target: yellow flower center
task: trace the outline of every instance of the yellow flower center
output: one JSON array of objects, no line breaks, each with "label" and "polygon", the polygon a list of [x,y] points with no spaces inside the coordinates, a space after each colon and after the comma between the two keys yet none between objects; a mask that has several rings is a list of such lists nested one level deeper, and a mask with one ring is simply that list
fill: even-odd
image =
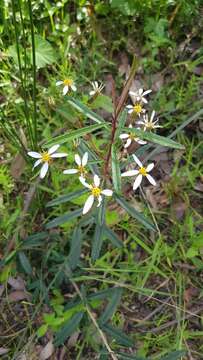
[{"label": "yellow flower center", "polygon": [[92,191],[92,195],[95,197],[99,197],[101,193],[101,189],[97,187],[93,187],[91,191]]},{"label": "yellow flower center", "polygon": [[68,78],[69,79],[65,79],[63,82],[65,86],[69,86],[73,85],[73,80]]},{"label": "yellow flower center", "polygon": [[131,134],[130,132],[129,137],[131,140],[135,139],[135,136],[132,132]]},{"label": "yellow flower center", "polygon": [[42,162],[50,162],[52,160],[51,155],[47,152],[43,152],[42,154],[41,152],[42,159],[41,157]]},{"label": "yellow flower center", "polygon": [[135,104],[133,108],[133,110],[136,114],[140,114],[142,111],[142,106],[139,104]]},{"label": "yellow flower center", "polygon": [[144,176],[148,175],[147,174],[146,168],[145,167],[141,167],[139,170],[139,173]]},{"label": "yellow flower center", "polygon": [[85,175],[87,172],[84,166],[80,165],[82,166],[78,166],[78,170],[81,175]]},{"label": "yellow flower center", "polygon": [[154,127],[153,123],[148,122],[148,123],[145,124],[146,128],[150,130],[154,128]]}]

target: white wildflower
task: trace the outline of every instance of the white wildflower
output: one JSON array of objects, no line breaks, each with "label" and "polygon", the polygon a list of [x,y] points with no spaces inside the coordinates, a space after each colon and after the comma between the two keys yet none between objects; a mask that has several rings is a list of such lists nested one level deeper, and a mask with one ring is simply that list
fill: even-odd
[{"label": "white wildflower", "polygon": [[128,111],[129,114],[134,114],[139,116],[140,118],[140,115],[145,113],[146,111],[143,107],[141,103],[136,103],[133,105],[127,105],[126,107]]},{"label": "white wildflower", "polygon": [[98,208],[101,204],[102,200],[102,195],[107,196],[112,196],[113,192],[112,190],[106,189],[102,190],[100,187],[100,178],[97,176],[99,175],[94,175],[94,180],[93,184],[89,184],[85,181],[84,177],[81,177],[79,178],[81,182],[83,185],[84,186],[89,189],[91,193],[87,199],[84,205],[83,212],[83,214],[85,214],[90,210],[93,205],[95,199],[99,200],[98,201],[98,205],[97,206]]},{"label": "white wildflower", "polygon": [[54,157],[55,158],[65,157],[68,155],[65,153],[56,153],[56,152],[60,145],[57,144],[57,145],[52,146],[48,151],[40,153],[32,151],[28,152],[28,155],[33,158],[38,159],[34,164],[33,169],[40,164],[42,164],[42,166],[40,172],[40,177],[41,179],[44,178],[47,173],[49,166],[49,165]]},{"label": "white wildflower", "polygon": [[75,85],[73,80],[70,78],[66,78],[66,79],[62,81],[58,81],[56,82],[56,86],[64,85],[62,86],[64,86],[63,89],[63,95],[65,95],[71,90],[75,92],[77,89]]},{"label": "white wildflower", "polygon": [[127,171],[121,174],[122,177],[127,177],[136,176],[136,178],[133,185],[133,190],[136,190],[140,185],[142,181],[143,177],[146,177],[151,184],[155,186],[156,184],[155,180],[153,178],[149,173],[154,167],[154,163],[149,164],[146,168],[143,165],[139,159],[134,155],[133,156],[133,157],[136,163],[139,167],[139,170],[136,169]]},{"label": "white wildflower", "polygon": [[158,120],[158,119],[154,121],[155,112],[153,109],[151,116],[149,120],[148,114],[147,114],[143,116],[143,120],[137,122],[137,124],[139,124],[143,126],[143,130],[145,131],[148,130],[152,130],[157,128],[161,128],[162,127],[157,124]]},{"label": "white wildflower", "polygon": [[89,92],[90,97],[91,96],[93,96],[97,94],[100,94],[104,87],[104,84],[100,83],[100,84],[96,81],[92,82],[91,83],[93,89]]},{"label": "white wildflower", "polygon": [[87,166],[88,158],[88,154],[89,153],[85,152],[82,158],[77,154],[75,156],[75,161],[78,166],[77,168],[69,169],[63,171],[64,174],[74,174],[78,173],[81,175],[79,176],[85,177],[87,172],[85,168],[86,164]]},{"label": "white wildflower", "polygon": [[141,103],[139,102],[147,104],[148,102],[146,98],[144,97],[153,91],[151,90],[150,89],[145,91],[141,88],[139,90],[135,92],[133,91],[129,91],[129,95],[131,95],[133,102],[134,103]]},{"label": "white wildflower", "polygon": [[[133,140],[134,141],[141,145],[143,145],[147,143],[147,142],[142,140],[138,137],[132,132],[133,133],[124,133],[119,136],[121,140],[127,140],[124,146],[124,148],[128,148],[131,144]],[[129,128],[132,128],[132,126],[130,123]]]}]

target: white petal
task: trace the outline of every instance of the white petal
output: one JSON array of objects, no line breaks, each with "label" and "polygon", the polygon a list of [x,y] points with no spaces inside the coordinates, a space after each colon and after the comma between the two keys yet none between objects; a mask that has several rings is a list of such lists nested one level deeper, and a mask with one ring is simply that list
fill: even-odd
[{"label": "white petal", "polygon": [[71,85],[71,88],[74,92],[78,90],[77,89],[75,85],[73,85],[75,84]]},{"label": "white petal", "polygon": [[150,163],[146,168],[146,171],[149,172],[154,168],[154,163]]},{"label": "white petal", "polygon": [[80,156],[77,154],[75,154],[75,161],[78,166],[81,166],[82,164],[82,162]]},{"label": "white petal", "polygon": [[83,210],[83,214],[86,214],[91,208],[93,204],[94,200],[94,196],[92,195],[90,195],[87,199],[84,206]]},{"label": "white petal", "polygon": [[143,175],[139,174],[136,179],[133,185],[133,190],[136,190],[140,185],[142,180],[142,176]]},{"label": "white petal", "polygon": [[63,81],[57,81],[56,84],[56,86],[62,85],[63,83]]},{"label": "white petal", "polygon": [[144,96],[152,92],[152,90],[150,89],[148,90],[147,90],[143,92],[143,96]]},{"label": "white petal", "polygon": [[101,193],[106,196],[112,196],[113,192],[112,190],[108,189],[104,189],[104,191],[103,189]]},{"label": "white petal", "polygon": [[127,105],[126,108],[129,109],[133,109],[133,106],[131,105]]},{"label": "white petal", "polygon": [[138,91],[138,94],[141,96],[143,93],[143,89],[141,87]]},{"label": "white petal", "polygon": [[38,166],[41,162],[43,160],[39,159],[34,163],[34,164],[33,168],[31,169],[33,169]]},{"label": "white petal", "polygon": [[53,158],[58,158],[67,157],[68,154],[66,153],[55,153],[50,156]]},{"label": "white petal", "polygon": [[129,126],[130,129],[133,127],[131,123]]},{"label": "white petal", "polygon": [[83,185],[84,186],[89,189],[92,189],[92,186],[87,183],[84,178],[85,177],[80,176],[79,179],[80,181]]},{"label": "white petal", "polygon": [[131,170],[127,171],[121,174],[122,177],[134,176],[138,174],[139,172],[139,170]]},{"label": "white petal", "polygon": [[34,158],[37,158],[38,159],[42,157],[40,153],[31,151],[32,152],[28,152],[28,155]]},{"label": "white petal", "polygon": [[69,88],[66,84],[66,86],[64,86],[63,91],[63,95],[66,95],[69,90]]},{"label": "white petal", "polygon": [[135,139],[135,140],[138,144],[143,145],[147,144],[147,142],[140,139]]},{"label": "white petal", "polygon": [[99,187],[100,183],[100,179],[96,173],[94,176],[94,185],[97,187]]},{"label": "white petal", "polygon": [[131,109],[129,109],[128,112],[129,114],[133,113],[133,108]]},{"label": "white petal", "polygon": [[94,83],[94,87],[97,88],[98,88],[98,82],[96,80]]},{"label": "white petal", "polygon": [[124,148],[128,148],[130,145],[132,141],[130,138],[128,138],[125,145],[124,144]]},{"label": "white petal", "polygon": [[129,134],[125,133],[121,134],[120,137],[119,135],[120,139],[125,139],[129,138]]},{"label": "white petal", "polygon": [[49,165],[48,162],[45,162],[42,166],[41,170],[40,171],[40,178],[43,179],[45,177],[48,170]]},{"label": "white petal", "polygon": [[61,146],[59,144],[55,144],[57,145],[53,145],[48,151],[48,154],[52,154]]},{"label": "white petal", "polygon": [[146,100],[143,96],[142,98],[142,102],[146,104],[148,103],[147,98]]},{"label": "white petal", "polygon": [[141,162],[134,153],[132,156],[133,156],[134,160],[140,168],[141,167],[143,166]]},{"label": "white petal", "polygon": [[74,174],[78,173],[78,169],[66,169],[68,170],[64,170],[63,173],[64,174]]},{"label": "white petal", "polygon": [[97,207],[99,207],[101,204],[102,200],[102,196],[100,195],[99,194]]},{"label": "white petal", "polygon": [[129,95],[133,96],[137,96],[137,93],[133,91],[129,91]]},{"label": "white petal", "polygon": [[91,96],[95,95],[96,92],[93,90],[92,89],[89,93],[90,97]]},{"label": "white petal", "polygon": [[136,124],[143,125],[145,124],[145,121],[137,121]]},{"label": "white petal", "polygon": [[152,185],[156,186],[156,182],[155,181],[151,175],[147,174],[146,176],[148,180]]},{"label": "white petal", "polygon": [[150,121],[153,121],[155,115],[155,111],[153,109],[150,119]]},{"label": "white petal", "polygon": [[86,165],[88,161],[88,152],[85,152],[85,153],[82,158],[82,166],[86,166]]}]

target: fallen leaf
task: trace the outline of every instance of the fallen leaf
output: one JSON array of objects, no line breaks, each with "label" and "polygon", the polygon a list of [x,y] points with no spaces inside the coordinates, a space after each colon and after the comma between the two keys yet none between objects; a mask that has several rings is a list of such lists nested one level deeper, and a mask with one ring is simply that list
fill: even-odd
[{"label": "fallen leaf", "polygon": [[187,209],[187,204],[185,202],[181,201],[177,202],[176,202],[172,204],[172,208],[175,214],[175,217],[178,219],[176,220],[180,220],[184,217],[186,209]]},{"label": "fallen leaf", "polygon": [[17,278],[11,277],[9,277],[8,282],[9,285],[16,290],[25,290],[25,284],[23,279],[19,276]]},{"label": "fallen leaf", "polygon": [[77,331],[73,333],[70,337],[67,344],[67,347],[70,348],[75,346],[77,342],[80,332],[81,331]]},{"label": "fallen leaf", "polygon": [[23,158],[21,154],[17,154],[13,159],[11,165],[11,170],[10,168],[11,174],[15,179],[19,179],[22,174],[24,170],[25,166],[26,163],[24,158]]},{"label": "fallen leaf", "polygon": [[51,342],[50,340],[42,350],[39,356],[40,360],[45,360],[47,359],[53,354],[54,350],[54,346],[52,342],[52,339]]},{"label": "fallen leaf", "polygon": [[9,349],[7,348],[0,347],[0,355],[3,355],[9,352]]},{"label": "fallen leaf", "polygon": [[190,288],[185,289],[184,294],[183,293],[184,300],[186,303],[190,303],[193,298],[198,296],[199,294],[199,290],[196,288],[192,286],[188,287]]}]

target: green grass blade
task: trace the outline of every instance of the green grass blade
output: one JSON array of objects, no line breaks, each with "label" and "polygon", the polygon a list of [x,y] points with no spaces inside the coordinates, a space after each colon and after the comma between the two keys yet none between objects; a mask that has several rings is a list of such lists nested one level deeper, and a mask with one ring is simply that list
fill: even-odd
[{"label": "green grass blade", "polygon": [[78,138],[90,133],[96,130],[101,129],[105,125],[100,123],[101,124],[96,124],[74,130],[68,133],[66,133],[62,135],[60,135],[52,139],[45,144],[44,147],[50,147],[56,144],[60,144],[60,145]]},{"label": "green grass blade", "polygon": [[154,225],[150,222],[139,212],[130,205],[129,204],[125,199],[117,194],[114,194],[114,196],[119,205],[125,210],[126,210],[129,215],[136,219],[146,227],[147,229],[151,230],[156,231],[156,229]]},{"label": "green grass blade", "polygon": [[172,352],[167,355],[163,357],[162,356],[160,360],[178,360],[187,353],[185,352],[187,351],[182,350],[179,350]]},{"label": "green grass blade", "polygon": [[71,242],[70,252],[68,258],[70,266],[70,267],[73,271],[77,266],[80,258],[82,241],[82,233],[80,228],[78,227],[77,226],[74,230]]},{"label": "green grass blade", "polygon": [[120,288],[115,288],[114,291],[106,308],[103,312],[101,316],[99,317],[98,322],[103,325],[109,321],[107,320],[110,320],[115,312],[120,302],[123,290]]},{"label": "green grass blade", "polygon": [[123,128],[123,131],[129,133],[133,133],[139,137],[140,138],[157,144],[167,147],[178,149],[184,149],[184,147],[183,145],[176,142],[168,137],[164,137],[151,132],[149,132],[134,128]]},{"label": "green grass blade", "polygon": [[70,221],[82,215],[82,209],[77,209],[77,210],[69,212],[70,213],[65,214],[54,219],[45,225],[46,230],[47,229],[50,229],[54,227],[58,226],[65,223],[66,222]]},{"label": "green grass blade", "polygon": [[113,230],[109,228],[106,225],[104,228],[104,236],[111,241],[111,243],[115,246],[119,248],[122,248],[123,247],[123,243],[118,237]]},{"label": "green grass blade", "polygon": [[72,192],[66,195],[62,195],[53,200],[49,201],[46,205],[46,207],[50,207],[64,203],[70,201],[79,197],[87,192],[86,188],[81,190],[77,190],[79,191]]},{"label": "green grass blade", "polygon": [[105,201],[103,201],[100,207],[99,207],[96,221],[97,221],[95,229],[95,231],[92,244],[91,258],[93,262],[97,260],[99,257],[104,239],[104,231],[105,213]]},{"label": "green grass blade", "polygon": [[84,312],[78,312],[77,314],[73,315],[71,319],[58,331],[56,333],[54,341],[54,345],[57,346],[64,344],[64,343],[68,337],[72,335],[77,328],[84,314]]}]

